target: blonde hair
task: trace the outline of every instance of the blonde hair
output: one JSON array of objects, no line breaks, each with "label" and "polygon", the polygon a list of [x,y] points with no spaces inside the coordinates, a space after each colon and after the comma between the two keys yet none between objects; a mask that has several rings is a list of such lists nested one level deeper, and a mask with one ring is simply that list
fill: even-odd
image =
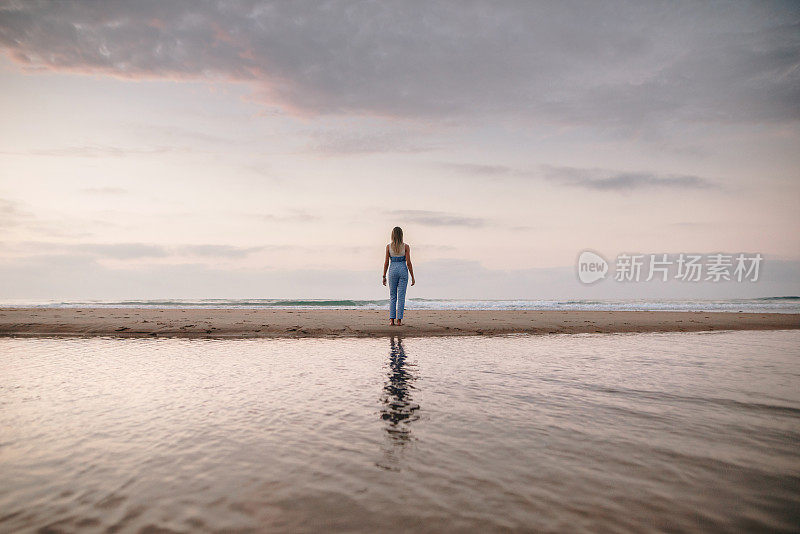
[{"label": "blonde hair", "polygon": [[400,255],[404,252],[403,233],[402,229],[398,226],[393,228],[391,236],[391,251],[396,255]]}]

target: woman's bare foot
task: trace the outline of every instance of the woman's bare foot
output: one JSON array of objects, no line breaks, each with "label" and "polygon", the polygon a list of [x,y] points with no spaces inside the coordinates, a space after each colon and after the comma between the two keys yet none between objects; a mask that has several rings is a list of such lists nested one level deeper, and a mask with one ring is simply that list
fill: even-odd
[{"label": "woman's bare foot", "polygon": [[402,320],[398,320],[397,322],[397,326],[402,326]]},{"label": "woman's bare foot", "polygon": [[394,319],[390,319],[390,326],[395,326],[395,324]]}]

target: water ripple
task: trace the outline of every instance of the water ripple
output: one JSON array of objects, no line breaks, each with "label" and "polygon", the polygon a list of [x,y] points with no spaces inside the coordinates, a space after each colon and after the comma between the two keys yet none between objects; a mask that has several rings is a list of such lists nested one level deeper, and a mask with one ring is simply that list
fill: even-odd
[{"label": "water ripple", "polygon": [[676,334],[517,336],[479,338],[190,340],[183,339],[45,338],[0,338],[0,532],[308,532],[331,531],[794,531],[800,523],[800,335],[799,331]]}]

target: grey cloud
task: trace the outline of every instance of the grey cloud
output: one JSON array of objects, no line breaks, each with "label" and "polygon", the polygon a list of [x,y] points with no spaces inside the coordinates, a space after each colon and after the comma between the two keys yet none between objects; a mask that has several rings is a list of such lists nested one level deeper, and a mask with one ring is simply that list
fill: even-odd
[{"label": "grey cloud", "polygon": [[29,242],[8,243],[4,245],[5,250],[28,256],[40,256],[44,254],[56,254],[91,257],[97,259],[136,259],[159,258],[174,256],[190,256],[216,258],[242,258],[258,251],[285,248],[280,246],[239,247],[235,246],[210,244],[165,246],[153,244],[139,243],[58,243],[38,241],[28,241]]},{"label": "grey cloud", "polygon": [[20,205],[16,202],[9,200],[0,198],[0,228],[5,228],[19,225],[26,221],[28,221],[33,217],[30,213],[20,208]]},{"label": "grey cloud", "polygon": [[122,195],[127,193],[127,190],[117,187],[91,187],[81,189],[82,192],[93,195]]},{"label": "grey cloud", "polygon": [[[562,125],[588,125],[636,131],[645,124],[681,121],[795,121],[800,119],[800,4],[788,2],[691,3],[687,2],[646,3],[624,0],[609,2],[464,2],[450,1],[372,2],[295,2],[108,0],[100,7],[95,2],[5,2],[0,9],[0,48],[25,69],[97,73],[126,78],[221,79],[252,83],[257,101],[298,114],[351,114],[420,118],[505,116],[536,119]],[[354,145],[340,140],[329,148],[347,151]]]},{"label": "grey cloud", "polygon": [[166,248],[156,245],[133,243],[107,244],[99,243],[62,243],[42,241],[25,241],[1,244],[7,256],[20,257],[39,257],[51,255],[71,255],[77,257],[108,258],[115,259],[131,259],[153,257],[163,257],[167,255]]},{"label": "grey cloud", "polygon": [[[95,225],[98,221],[92,221],[76,219],[46,219],[38,216],[31,211],[29,206],[20,202],[6,199],[0,199],[0,228],[22,227],[27,232],[50,238],[57,237],[80,238],[90,236],[90,232],[82,231],[80,228]],[[102,224],[114,225],[113,222],[102,221]]]},{"label": "grey cloud", "polygon": [[[184,298],[295,298],[299,295],[312,295],[316,298],[386,298],[385,288],[375,283],[374,271],[275,269],[223,269],[201,264],[160,265],[132,268],[110,268],[85,255],[52,254],[25,258],[0,259],[0,293],[6,298],[27,299],[148,299]],[[604,284],[586,286],[577,281],[573,266],[533,269],[498,270],[485,268],[480,262],[454,259],[418,263],[415,267],[418,279],[414,296],[418,298],[487,299],[552,299],[689,298],[750,298],[768,295],[795,295],[800,293],[800,262],[767,259],[770,263],[757,284],[701,282],[693,285],[677,282],[650,284]]]},{"label": "grey cloud", "polygon": [[[449,245],[442,245],[419,243],[414,243],[414,249],[418,251],[422,250],[426,252],[433,253],[451,252],[457,250],[457,247]],[[373,245],[367,246],[352,246],[336,247],[335,250],[337,251],[355,254],[360,254],[368,252],[374,253],[381,250]]]},{"label": "grey cloud", "polygon": [[435,149],[439,145],[431,144],[421,144],[411,134],[404,132],[362,132],[354,133],[347,131],[317,131],[310,134],[311,140],[308,147],[311,152],[332,155],[378,153],[392,152],[411,153],[429,151]]},{"label": "grey cloud", "polygon": [[0,199],[0,214],[9,215],[17,213],[18,209],[14,202],[4,199]]},{"label": "grey cloud", "polygon": [[471,217],[456,215],[438,211],[416,210],[394,210],[389,212],[390,216],[398,218],[401,220],[426,226],[459,226],[473,228],[485,226],[488,221],[482,218]]},{"label": "grey cloud", "polygon": [[637,190],[661,188],[685,190],[686,189],[701,189],[718,188],[717,184],[701,177],[690,175],[660,175],[649,172],[625,172],[597,169],[583,169],[564,167],[545,167],[544,171],[547,178],[556,183],[574,187],[600,191],[610,191],[625,192]]},{"label": "grey cloud", "polygon": [[266,213],[262,214],[253,214],[252,216],[263,221],[278,222],[311,222],[319,219],[319,216],[313,214],[301,209],[293,209],[295,210],[290,210],[282,214]]},{"label": "grey cloud", "polygon": [[183,254],[212,257],[240,258],[265,249],[267,247],[239,247],[224,245],[188,245],[175,248],[178,253]]},{"label": "grey cloud", "polygon": [[128,244],[78,244],[59,247],[79,253],[85,253],[94,256],[117,259],[129,259],[153,257],[163,257],[167,256],[166,250],[162,247],[154,245],[132,243]]},{"label": "grey cloud", "polygon": [[484,177],[504,176],[515,175],[521,172],[508,166],[502,165],[481,164],[469,163],[443,162],[439,164],[442,168],[456,172]]},{"label": "grey cloud", "polygon": [[139,131],[142,135],[163,137],[167,139],[171,142],[178,141],[189,141],[193,145],[199,142],[211,145],[229,145],[237,143],[237,140],[230,138],[190,129],[174,125],[164,125],[141,123],[129,123],[124,126],[128,130],[133,129]]},{"label": "grey cloud", "polygon": [[482,177],[502,177],[526,179],[543,177],[554,184],[601,191],[614,191],[623,192],[661,188],[684,189],[718,189],[719,185],[708,179],[693,175],[663,175],[647,171],[635,172],[595,169],[588,169],[565,167],[541,166],[541,172],[501,165],[464,163],[440,163],[443,167],[466,175]]},{"label": "grey cloud", "polygon": [[419,288],[422,280],[428,290],[428,295],[445,298],[531,299],[536,300],[543,299],[560,301],[576,299],[613,299],[672,298],[707,299],[754,298],[769,295],[796,295],[800,285],[800,262],[766,258],[764,263],[770,267],[764,269],[758,283],[740,283],[734,282],[718,283],[707,281],[687,284],[674,279],[664,283],[582,285],[577,279],[574,266],[547,268],[515,269],[503,270],[486,268],[480,262],[455,259],[436,260],[415,266]]},{"label": "grey cloud", "polygon": [[133,147],[123,147],[104,145],[84,145],[80,146],[59,147],[51,148],[40,148],[23,151],[10,152],[6,151],[0,153],[10,155],[27,155],[61,157],[85,157],[89,158],[110,157],[123,157],[133,155],[155,155],[171,153],[180,153],[193,152],[196,151],[187,147],[167,146],[160,146],[139,148]]},{"label": "grey cloud", "polygon": [[[69,299],[83,300],[102,299],[225,298],[291,298],[306,294],[319,298],[349,298],[375,286],[374,272],[332,271],[306,269],[277,270],[271,269],[246,270],[242,269],[228,270],[202,264],[156,265],[133,268],[112,268],[101,264],[89,257],[68,254],[31,257],[11,260],[0,260],[0,293],[6,298]],[[56,277],[52,276],[53,271],[60,274]]]}]

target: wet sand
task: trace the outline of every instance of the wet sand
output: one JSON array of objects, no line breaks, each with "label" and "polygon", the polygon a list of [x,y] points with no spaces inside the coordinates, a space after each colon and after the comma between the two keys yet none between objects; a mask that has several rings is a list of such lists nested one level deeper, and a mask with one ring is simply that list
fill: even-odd
[{"label": "wet sand", "polygon": [[575,333],[593,333],[800,329],[800,314],[649,311],[544,311],[522,310],[483,311],[473,310],[407,310],[403,326],[388,326],[387,312],[380,310],[192,309],[122,308],[0,308],[0,335],[27,335],[151,337],[360,337],[395,335],[415,336]]}]

